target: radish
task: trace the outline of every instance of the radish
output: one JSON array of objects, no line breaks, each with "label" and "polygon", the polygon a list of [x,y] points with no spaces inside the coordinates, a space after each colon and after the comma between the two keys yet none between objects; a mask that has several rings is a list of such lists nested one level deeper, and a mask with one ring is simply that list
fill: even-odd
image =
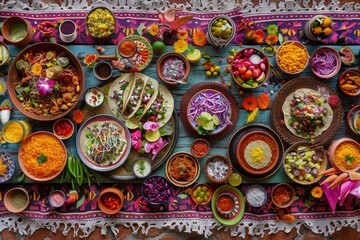
[{"label": "radish", "polygon": [[12,108],[10,100],[6,99],[1,103],[0,108],[0,118],[1,122],[3,125],[7,123],[10,119],[11,112]]},{"label": "radish", "polygon": [[260,63],[261,61],[261,57],[257,54],[252,54],[249,59],[251,63],[255,65]]}]

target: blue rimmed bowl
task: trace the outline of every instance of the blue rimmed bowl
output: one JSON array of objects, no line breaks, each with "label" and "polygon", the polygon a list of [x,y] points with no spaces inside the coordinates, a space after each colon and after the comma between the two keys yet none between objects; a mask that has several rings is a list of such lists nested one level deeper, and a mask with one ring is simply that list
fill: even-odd
[{"label": "blue rimmed bowl", "polygon": [[11,178],[14,173],[15,169],[15,165],[14,160],[10,154],[6,152],[0,152],[0,165],[2,165],[6,166],[7,169],[6,170],[4,173],[5,174],[0,175],[0,183],[1,183],[5,182]]},{"label": "blue rimmed bowl", "polygon": [[[121,166],[125,162],[127,158],[130,153],[131,147],[131,137],[129,132],[124,123],[118,119],[113,116],[105,114],[101,114],[88,119],[81,127],[78,132],[76,140],[76,148],[79,155],[84,164],[90,168],[97,171],[104,172],[110,171],[115,169]],[[98,136],[97,129],[100,124],[112,124],[114,130],[115,129],[113,133],[119,134],[119,138],[124,145],[114,145],[113,150],[117,149],[121,146],[123,146],[119,152],[115,152],[110,153],[110,151],[99,153],[102,151],[103,145],[98,144],[94,145],[91,145],[91,135]],[[108,158],[102,157],[106,154],[115,154],[115,156]],[[102,142],[109,144],[110,138]],[[92,151],[96,148],[98,151]],[[113,144],[119,144],[118,142]]]}]

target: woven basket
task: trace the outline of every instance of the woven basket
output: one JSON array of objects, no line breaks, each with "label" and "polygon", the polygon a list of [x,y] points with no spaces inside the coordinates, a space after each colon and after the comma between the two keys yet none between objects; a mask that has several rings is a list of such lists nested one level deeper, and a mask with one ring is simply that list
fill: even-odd
[{"label": "woven basket", "polygon": [[[211,182],[216,183],[223,183],[228,180],[232,172],[232,165],[229,159],[222,155],[215,155],[211,157],[206,161],[204,168],[204,171],[206,176]],[[229,168],[224,178],[220,179],[216,179],[209,175],[208,170],[208,164],[215,159],[220,159],[224,161],[228,166]]]}]

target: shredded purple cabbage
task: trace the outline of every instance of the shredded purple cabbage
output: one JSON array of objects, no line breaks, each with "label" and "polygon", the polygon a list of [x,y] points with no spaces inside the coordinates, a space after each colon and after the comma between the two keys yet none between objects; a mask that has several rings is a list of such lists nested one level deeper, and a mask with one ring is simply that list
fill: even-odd
[{"label": "shredded purple cabbage", "polygon": [[190,120],[195,121],[198,116],[203,112],[207,112],[212,115],[218,115],[220,122],[220,126],[224,126],[226,124],[233,125],[228,115],[230,109],[230,105],[228,101],[222,97],[220,93],[215,91],[208,90],[203,92],[199,93],[197,97],[193,98],[193,99],[190,103],[189,114]]},{"label": "shredded purple cabbage", "polygon": [[328,75],[332,73],[336,70],[337,66],[337,61],[336,56],[333,52],[325,50],[324,50],[317,52],[313,58],[312,59],[312,66],[315,71],[319,74],[324,75]]}]

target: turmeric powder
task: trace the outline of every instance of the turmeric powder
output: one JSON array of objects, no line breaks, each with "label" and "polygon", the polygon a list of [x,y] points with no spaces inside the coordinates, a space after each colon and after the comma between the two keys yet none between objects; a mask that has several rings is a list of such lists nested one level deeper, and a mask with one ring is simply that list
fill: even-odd
[{"label": "turmeric powder", "polygon": [[10,143],[16,143],[20,141],[23,137],[24,133],[24,129],[22,125],[18,122],[12,121],[5,126],[4,135],[3,135],[6,141]]}]

